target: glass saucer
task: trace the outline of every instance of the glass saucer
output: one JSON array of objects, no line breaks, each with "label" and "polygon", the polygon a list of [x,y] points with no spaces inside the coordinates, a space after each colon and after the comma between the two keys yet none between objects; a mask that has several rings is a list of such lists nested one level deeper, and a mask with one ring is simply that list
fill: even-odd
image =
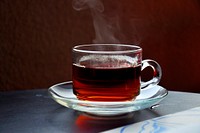
[{"label": "glass saucer", "polygon": [[74,94],[73,95],[72,85],[72,81],[68,81],[70,82],[65,82],[54,85],[48,90],[51,97],[58,103],[64,106],[75,110],[84,112],[89,113],[94,115],[109,116],[114,115],[118,115],[135,111],[140,110],[151,107],[157,104],[163,99],[167,96],[168,92],[166,89],[158,85],[155,86],[150,88],[141,90],[141,91],[140,95],[136,97],[136,99],[132,101],[116,102],[102,102],[86,101],[78,100]]}]

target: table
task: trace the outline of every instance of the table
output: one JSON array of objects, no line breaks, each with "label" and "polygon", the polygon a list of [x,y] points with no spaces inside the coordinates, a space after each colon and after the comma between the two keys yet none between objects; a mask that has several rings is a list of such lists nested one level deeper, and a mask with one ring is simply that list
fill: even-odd
[{"label": "table", "polygon": [[9,92],[0,92],[0,133],[91,133],[98,132],[107,130],[111,129],[125,125],[130,124],[157,117],[181,111],[200,106],[200,94],[194,93],[179,92],[173,91],[169,91],[168,95],[160,104],[157,108],[147,109],[116,117],[99,117],[93,116],[80,112],[75,111],[62,106],[56,103],[48,94],[47,89],[40,89],[36,90],[32,90]]}]

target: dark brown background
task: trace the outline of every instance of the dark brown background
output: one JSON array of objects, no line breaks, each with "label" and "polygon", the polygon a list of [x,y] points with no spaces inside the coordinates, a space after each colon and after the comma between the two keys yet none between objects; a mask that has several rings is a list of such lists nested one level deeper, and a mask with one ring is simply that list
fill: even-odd
[{"label": "dark brown background", "polygon": [[[90,10],[77,11],[73,9],[71,0],[1,0],[0,3],[0,90],[18,90],[27,89],[46,88],[56,83],[71,80],[71,49],[75,44],[90,43],[95,39],[95,34],[92,16]],[[120,26],[120,30],[114,33],[121,43],[139,44],[144,49],[143,59],[150,58],[159,62],[163,70],[163,76],[160,84],[170,90],[175,90],[200,92],[200,60],[200,0],[120,0],[116,1],[112,0],[102,0],[105,8],[103,14],[108,17],[117,16]]]}]

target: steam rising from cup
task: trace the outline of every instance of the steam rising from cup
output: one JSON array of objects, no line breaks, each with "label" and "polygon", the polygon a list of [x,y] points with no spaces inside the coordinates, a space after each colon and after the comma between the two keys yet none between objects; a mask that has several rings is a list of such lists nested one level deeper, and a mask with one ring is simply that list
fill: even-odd
[{"label": "steam rising from cup", "polygon": [[86,9],[90,9],[90,10],[92,14],[94,27],[96,36],[94,40],[93,39],[93,43],[120,43],[120,42],[117,38],[115,34],[115,33],[120,34],[121,34],[120,29],[118,18],[118,17],[115,16],[114,18],[112,17],[107,17],[103,14],[104,10],[104,8],[103,3],[99,0],[73,0],[73,2],[72,4],[74,9],[78,11]]}]

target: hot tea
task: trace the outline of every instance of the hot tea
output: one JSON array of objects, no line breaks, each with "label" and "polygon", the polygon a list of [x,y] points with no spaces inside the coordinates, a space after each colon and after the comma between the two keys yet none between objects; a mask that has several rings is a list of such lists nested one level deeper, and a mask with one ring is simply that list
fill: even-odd
[{"label": "hot tea", "polygon": [[85,56],[80,59],[79,63],[73,64],[73,90],[78,99],[82,100],[95,101],[126,101],[134,99],[139,93],[140,91],[140,81],[141,65],[137,65],[137,63],[135,59],[127,56],[110,56],[104,55],[100,57],[96,56]]}]

